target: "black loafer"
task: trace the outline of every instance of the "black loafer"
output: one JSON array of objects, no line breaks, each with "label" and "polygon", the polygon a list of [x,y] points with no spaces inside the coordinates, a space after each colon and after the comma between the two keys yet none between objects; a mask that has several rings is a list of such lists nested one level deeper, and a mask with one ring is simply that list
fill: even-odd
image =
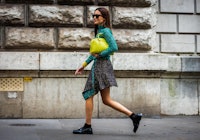
[{"label": "black loafer", "polygon": [[132,121],[133,121],[133,125],[134,127],[133,131],[135,134],[139,126],[141,118],[142,118],[142,114],[141,113],[139,114],[133,115],[133,117],[131,117]]},{"label": "black loafer", "polygon": [[85,128],[83,127],[77,130],[73,130],[73,134],[93,134],[92,128]]}]

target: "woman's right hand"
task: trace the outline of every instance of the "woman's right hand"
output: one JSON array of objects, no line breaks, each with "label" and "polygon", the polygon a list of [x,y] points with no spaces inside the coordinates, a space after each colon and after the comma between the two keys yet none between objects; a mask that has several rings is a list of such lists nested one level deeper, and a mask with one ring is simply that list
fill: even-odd
[{"label": "woman's right hand", "polygon": [[84,67],[82,66],[75,71],[75,75],[79,75],[83,73],[82,72],[84,69]]}]

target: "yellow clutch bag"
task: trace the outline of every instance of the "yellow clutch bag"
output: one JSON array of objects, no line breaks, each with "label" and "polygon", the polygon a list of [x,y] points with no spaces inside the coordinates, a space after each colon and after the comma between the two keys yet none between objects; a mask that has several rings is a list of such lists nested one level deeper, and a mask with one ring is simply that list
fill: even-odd
[{"label": "yellow clutch bag", "polygon": [[103,51],[108,48],[108,44],[104,38],[99,38],[98,34],[97,37],[97,38],[92,39],[90,43],[90,53],[93,53],[91,54],[95,53],[99,53]]}]

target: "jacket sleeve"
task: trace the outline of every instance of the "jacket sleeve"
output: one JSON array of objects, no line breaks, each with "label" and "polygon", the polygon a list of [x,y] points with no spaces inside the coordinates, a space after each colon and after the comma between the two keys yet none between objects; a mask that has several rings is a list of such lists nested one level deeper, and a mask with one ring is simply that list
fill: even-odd
[{"label": "jacket sleeve", "polygon": [[83,62],[82,66],[85,67],[92,61],[96,58],[94,56],[90,55],[85,62]]},{"label": "jacket sleeve", "polygon": [[103,35],[109,46],[106,50],[102,51],[99,55],[101,57],[106,57],[112,54],[116,51],[118,51],[118,47],[116,42],[114,38],[110,29],[108,28],[106,28],[102,30]]}]

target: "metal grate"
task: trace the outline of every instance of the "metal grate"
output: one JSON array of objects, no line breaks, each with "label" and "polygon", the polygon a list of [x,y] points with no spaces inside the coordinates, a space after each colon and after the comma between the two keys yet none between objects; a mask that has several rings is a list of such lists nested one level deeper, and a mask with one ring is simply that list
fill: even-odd
[{"label": "metal grate", "polygon": [[10,124],[10,126],[37,126],[34,124]]},{"label": "metal grate", "polygon": [[23,78],[0,78],[0,91],[23,91]]}]

